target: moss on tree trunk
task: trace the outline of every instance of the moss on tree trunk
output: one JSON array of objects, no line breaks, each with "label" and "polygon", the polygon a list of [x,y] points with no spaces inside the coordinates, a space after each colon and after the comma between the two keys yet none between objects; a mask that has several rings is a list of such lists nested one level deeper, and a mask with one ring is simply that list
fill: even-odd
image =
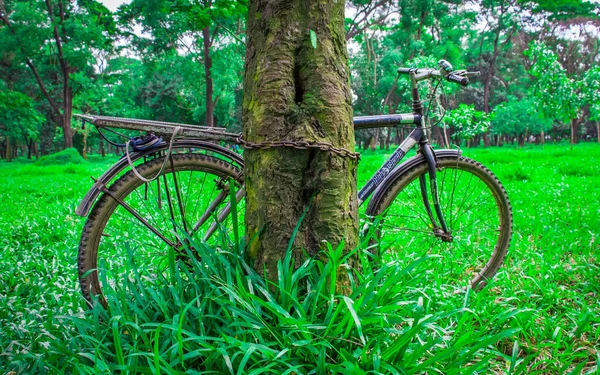
[{"label": "moss on tree trunk", "polygon": [[[354,151],[351,99],[344,27],[344,1],[302,0],[251,0],[249,6],[243,111],[244,137],[247,141],[256,143],[282,140],[323,142]],[[295,259],[299,261],[305,249],[311,254],[318,252],[325,240],[336,246],[344,239],[347,250],[353,248],[357,241],[356,160],[319,150],[300,150],[289,147],[263,149],[249,149],[245,151],[247,197],[246,234],[250,242],[249,251],[255,262],[254,267],[260,271],[266,269],[271,279],[275,278],[277,261],[283,257],[295,227],[306,209],[307,213],[295,238],[293,249]],[[316,34],[316,49],[313,41]]]}]

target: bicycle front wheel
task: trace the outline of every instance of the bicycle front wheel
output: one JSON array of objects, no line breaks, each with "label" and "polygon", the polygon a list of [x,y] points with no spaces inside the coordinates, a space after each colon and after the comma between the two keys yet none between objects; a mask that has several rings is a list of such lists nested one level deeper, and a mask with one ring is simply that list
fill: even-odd
[{"label": "bicycle front wheel", "polygon": [[238,168],[215,157],[198,154],[172,154],[163,169],[164,155],[135,167],[143,177],[148,178],[161,174],[152,182],[145,183],[130,170],[114,182],[95,204],[85,224],[79,247],[78,270],[81,290],[90,305],[96,297],[106,307],[106,290],[122,288],[126,280],[139,284],[148,285],[167,279],[176,260],[187,259],[188,249],[193,250],[193,244],[206,241],[217,247],[233,245],[233,225],[243,234],[243,207],[237,207],[240,214],[236,223],[232,222],[231,215],[219,215],[233,200],[232,195],[242,196],[243,175]]},{"label": "bicycle front wheel", "polygon": [[[400,175],[379,198],[370,202],[367,212],[378,224],[376,236],[383,257],[394,257],[410,263],[426,254],[434,256],[425,273],[429,282],[457,284],[462,287],[469,285],[475,290],[481,289],[496,273],[507,254],[512,232],[512,213],[506,191],[492,172],[479,163],[464,157],[439,157],[436,176],[440,207],[448,229],[446,234],[441,233],[441,225],[433,206],[427,163],[423,162]],[[430,210],[426,209],[425,201],[429,202]]]}]

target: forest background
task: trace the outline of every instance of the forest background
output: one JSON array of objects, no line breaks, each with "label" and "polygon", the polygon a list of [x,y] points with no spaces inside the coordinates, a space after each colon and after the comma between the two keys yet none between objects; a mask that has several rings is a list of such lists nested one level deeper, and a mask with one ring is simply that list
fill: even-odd
[{"label": "forest background", "polygon": [[[224,127],[232,131],[240,131],[246,7],[246,1],[207,0],[203,1],[132,0],[112,12],[98,1],[3,0],[0,4],[0,156],[9,160],[16,156],[36,157],[74,146],[83,154],[92,152],[104,155],[111,149],[98,135],[72,119],[72,113],[87,113]],[[434,128],[434,139],[439,145],[447,142],[489,145],[532,142],[541,143],[568,138],[572,143],[597,138],[600,125],[599,9],[596,3],[581,1],[512,0],[441,1],[425,0],[358,0],[347,2],[346,36],[349,43],[355,115],[408,112],[410,100],[407,82],[394,83],[398,66],[413,67],[434,66],[442,57],[458,68],[481,71],[481,77],[465,90],[445,85],[441,105],[451,112],[444,118],[445,128]],[[402,129],[357,132],[357,144],[364,148],[387,147],[402,135]]]},{"label": "forest background", "polygon": [[[330,291],[301,319],[285,315],[290,307],[278,300],[267,303],[247,289],[249,284],[229,258],[217,255],[209,276],[204,266],[173,285],[148,290],[132,302],[117,298],[110,312],[99,309],[88,310],[77,283],[76,256],[83,220],[74,217],[74,208],[92,184],[89,175],[99,176],[121,153],[72,118],[72,113],[88,113],[219,126],[240,131],[246,3],[221,0],[133,0],[112,12],[95,0],[0,0],[0,171],[0,372],[9,374],[190,373],[199,367],[221,373],[310,373],[318,362],[321,373],[392,373],[390,364],[406,373],[597,374],[600,342],[599,274],[600,182],[598,130],[600,100],[598,3],[575,0],[502,1],[364,0],[347,1],[346,28],[349,45],[355,115],[409,111],[410,95],[405,81],[394,82],[398,66],[433,66],[443,57],[456,67],[483,72],[465,89],[445,84],[446,131],[434,128],[434,142],[476,146],[462,152],[490,167],[507,188],[513,207],[515,226],[509,256],[491,286],[478,293],[457,293],[452,285],[430,286],[423,275],[435,269],[436,259],[428,259],[416,273],[410,265],[384,277],[376,276],[356,288],[354,310],[330,310]],[[385,160],[386,149],[405,129],[360,131],[356,136],[361,148],[385,149],[363,152],[358,174],[364,180]],[[72,146],[90,159],[86,162],[73,150],[35,162],[27,160]],[[308,301],[300,293],[287,304]],[[381,316],[396,323],[380,326]],[[559,143],[536,148],[531,143]],[[333,333],[321,336],[322,327]]]}]

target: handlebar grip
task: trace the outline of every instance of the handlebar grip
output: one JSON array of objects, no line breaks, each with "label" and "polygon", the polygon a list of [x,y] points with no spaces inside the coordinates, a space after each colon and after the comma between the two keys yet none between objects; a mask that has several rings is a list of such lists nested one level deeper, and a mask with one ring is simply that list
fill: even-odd
[{"label": "handlebar grip", "polygon": [[398,74],[409,74],[410,72],[416,70],[413,68],[398,68],[398,71],[397,69]]},{"label": "handlebar grip", "polygon": [[469,81],[470,80],[466,77],[461,76],[451,73],[445,76],[445,78],[450,82],[458,83],[464,87],[465,87],[468,85]]}]

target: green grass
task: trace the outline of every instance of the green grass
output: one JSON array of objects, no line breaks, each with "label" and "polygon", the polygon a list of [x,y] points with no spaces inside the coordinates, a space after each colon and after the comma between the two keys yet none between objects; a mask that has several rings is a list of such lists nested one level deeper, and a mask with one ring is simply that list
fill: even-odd
[{"label": "green grass", "polygon": [[[247,371],[282,373],[286,362],[293,371],[307,374],[311,369],[297,358],[325,365],[330,373],[362,373],[358,369],[391,373],[382,363],[409,373],[447,373],[590,374],[598,372],[600,339],[600,144],[581,144],[572,148],[566,144],[522,149],[502,148],[464,150],[465,154],[489,167],[506,186],[513,208],[515,227],[507,261],[491,284],[480,293],[453,293],[453,289],[423,283],[423,268],[431,259],[420,260],[421,264],[395,265],[376,275],[364,269],[360,286],[354,287],[348,303],[326,285],[335,269],[317,261],[300,268],[308,282],[298,283],[299,274],[285,273],[287,282],[270,291],[253,289],[249,285],[260,285],[260,277],[242,272],[244,265],[236,256],[199,246],[200,251],[210,252],[213,266],[180,267],[171,281],[152,290],[141,289],[139,301],[125,302],[123,289],[116,292],[109,314],[97,309],[88,313],[78,290],[76,275],[76,252],[83,220],[74,215],[75,208],[92,183],[88,176],[98,176],[113,160],[93,159],[87,163],[40,166],[24,160],[0,164],[0,369],[4,373],[113,373],[121,369],[149,373],[179,373],[212,366],[216,373],[230,373],[227,362],[236,367],[245,362]],[[385,152],[364,152],[358,171],[362,182],[383,159]],[[318,298],[304,295],[307,287],[322,288]],[[331,298],[338,302],[339,313],[329,309]],[[127,284],[122,287],[136,290],[142,286]],[[340,262],[333,248],[329,255]]]}]

